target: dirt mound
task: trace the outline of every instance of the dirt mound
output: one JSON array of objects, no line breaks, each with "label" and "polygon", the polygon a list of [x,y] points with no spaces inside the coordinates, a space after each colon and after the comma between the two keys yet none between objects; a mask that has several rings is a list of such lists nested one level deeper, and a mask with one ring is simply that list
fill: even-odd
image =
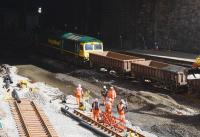
[{"label": "dirt mound", "polygon": [[161,94],[157,94],[149,92],[139,91],[141,92],[138,92],[137,96],[142,100],[146,102],[146,104],[150,104],[156,106],[156,110],[157,109],[164,112],[169,113],[181,115],[195,115],[196,113],[195,111],[185,106],[179,104],[172,98],[166,95]]},{"label": "dirt mound", "polygon": [[179,102],[178,104],[176,100],[169,96],[164,94],[158,94],[150,92],[144,91],[136,91],[124,89],[120,87],[114,86],[118,94],[118,95],[123,96],[127,98],[129,102],[135,105],[137,104],[139,108],[145,111],[152,111],[157,114],[164,114],[183,115],[193,115],[197,114],[194,110],[187,107],[188,106],[180,105]]},{"label": "dirt mound", "polygon": [[191,131],[186,130],[185,128],[178,125],[164,124],[162,125],[155,125],[151,127],[152,132],[156,133],[159,137],[166,136],[164,137],[168,136],[171,137],[169,136],[178,137],[197,137],[197,135],[196,135]]}]

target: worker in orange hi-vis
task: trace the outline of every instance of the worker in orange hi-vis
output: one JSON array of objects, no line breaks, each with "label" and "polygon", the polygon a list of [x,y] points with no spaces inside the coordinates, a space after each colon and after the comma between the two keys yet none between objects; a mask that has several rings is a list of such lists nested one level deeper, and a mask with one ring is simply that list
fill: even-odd
[{"label": "worker in orange hi-vis", "polygon": [[108,98],[112,100],[111,101],[113,104],[115,97],[116,99],[116,93],[115,89],[111,86],[109,90],[108,91]]},{"label": "worker in orange hi-vis", "polygon": [[106,101],[105,106],[105,111],[106,113],[111,115],[112,111],[112,99],[110,98]]},{"label": "worker in orange hi-vis", "polygon": [[103,104],[104,106],[106,102],[106,96],[107,98],[108,91],[106,87],[107,86],[103,86],[103,90],[101,92]]},{"label": "worker in orange hi-vis", "polygon": [[81,98],[82,98],[84,93],[83,92],[81,85],[82,84],[79,84],[75,91],[76,101],[78,105],[79,106]]},{"label": "worker in orange hi-vis", "polygon": [[96,98],[92,104],[92,108],[93,118],[96,122],[99,118],[100,110],[100,105],[98,99]]},{"label": "worker in orange hi-vis", "polygon": [[125,109],[127,109],[127,107],[125,102],[122,98],[117,106],[117,110],[119,115],[119,119],[123,121],[124,123],[125,121]]}]

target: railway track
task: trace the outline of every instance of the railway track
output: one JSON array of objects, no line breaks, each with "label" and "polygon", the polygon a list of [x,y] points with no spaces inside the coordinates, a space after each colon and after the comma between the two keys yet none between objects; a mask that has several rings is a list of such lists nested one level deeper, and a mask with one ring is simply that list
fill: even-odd
[{"label": "railway track", "polygon": [[24,100],[23,99],[21,103],[17,103],[16,101],[9,101],[10,108],[17,126],[18,132],[20,137],[58,137],[57,133],[56,132],[41,108],[40,108],[32,101]]},{"label": "railway track", "polygon": [[[100,131],[105,133],[107,136],[114,137],[124,137],[124,132],[122,131],[117,130],[112,127],[109,126],[102,123],[100,123],[92,119],[91,116],[88,115],[83,113],[83,112],[76,110],[74,110],[74,114],[81,119],[82,119],[91,126],[96,129]],[[139,137],[145,137],[142,134],[138,133],[130,128],[129,128],[126,129],[128,134],[130,132],[135,135],[132,136]],[[128,137],[131,135],[126,136]]]}]

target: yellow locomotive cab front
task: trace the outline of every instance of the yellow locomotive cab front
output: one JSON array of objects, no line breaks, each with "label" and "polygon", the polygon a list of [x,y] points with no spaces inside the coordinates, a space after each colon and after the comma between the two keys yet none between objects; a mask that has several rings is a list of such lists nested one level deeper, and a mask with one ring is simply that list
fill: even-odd
[{"label": "yellow locomotive cab front", "polygon": [[92,53],[99,52],[103,52],[103,44],[102,43],[94,42],[90,42],[88,43],[84,43],[83,50],[83,52],[80,52],[80,56],[84,57],[85,60],[89,60],[89,54]]}]

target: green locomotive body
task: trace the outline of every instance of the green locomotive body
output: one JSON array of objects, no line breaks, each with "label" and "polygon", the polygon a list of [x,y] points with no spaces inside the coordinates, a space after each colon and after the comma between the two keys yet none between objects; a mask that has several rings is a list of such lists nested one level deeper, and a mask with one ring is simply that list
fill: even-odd
[{"label": "green locomotive body", "polygon": [[55,34],[51,34],[45,35],[47,34],[40,35],[39,40],[39,47],[40,52],[42,52],[48,55],[56,57],[63,60],[74,61],[78,61],[85,62],[89,61],[89,54],[92,53],[99,52],[103,52],[103,42],[95,38],[88,36],[80,35],[72,33],[53,33]]}]

